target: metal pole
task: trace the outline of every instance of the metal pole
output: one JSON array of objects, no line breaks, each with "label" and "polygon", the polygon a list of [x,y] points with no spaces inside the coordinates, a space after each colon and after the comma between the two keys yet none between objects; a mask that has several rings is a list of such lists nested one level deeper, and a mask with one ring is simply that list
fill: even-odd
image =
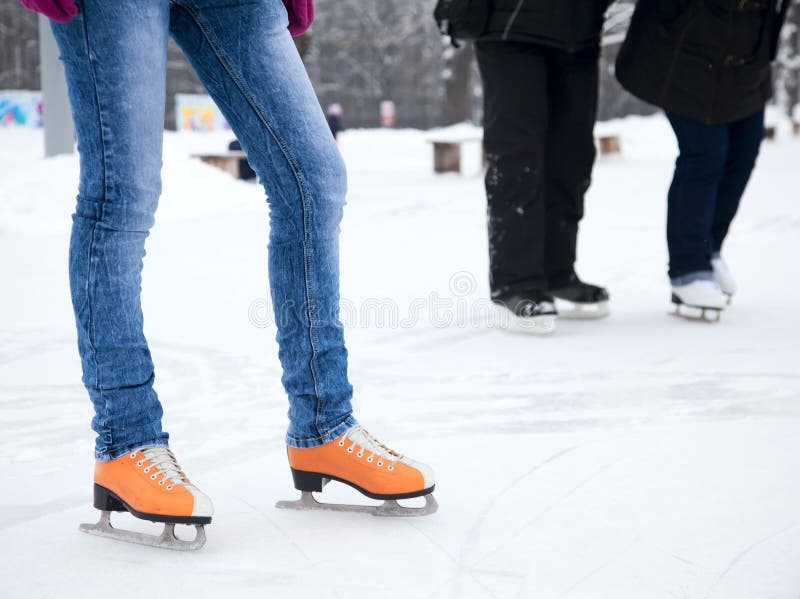
[{"label": "metal pole", "polygon": [[39,15],[39,44],[43,116],[45,140],[45,156],[49,157],[61,154],[73,153],[74,139],[74,127],[67,92],[66,83],[62,66],[59,60],[59,51],[51,29],[49,21],[46,17]]}]

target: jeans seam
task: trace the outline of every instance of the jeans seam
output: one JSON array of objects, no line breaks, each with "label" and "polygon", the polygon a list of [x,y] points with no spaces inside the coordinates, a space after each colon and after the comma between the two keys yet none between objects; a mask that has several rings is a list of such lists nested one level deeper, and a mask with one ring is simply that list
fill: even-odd
[{"label": "jeans seam", "polygon": [[[83,12],[81,21],[86,52],[94,90],[94,98],[97,115],[102,152],[103,196],[100,206],[99,220],[103,221],[106,199],[108,194],[107,159],[107,147],[95,67],[92,55],[89,33],[89,29],[86,23],[86,11]],[[94,387],[103,395],[101,387],[99,365],[97,359],[97,351],[93,333],[94,327],[91,296],[95,241],[97,226],[97,221],[93,221],[89,247],[85,294],[86,295],[88,319],[87,330],[87,339],[91,350],[94,369]],[[105,398],[104,403],[106,421],[110,411]],[[113,439],[109,431],[109,445],[113,447]]]},{"label": "jeans seam", "polygon": [[101,219],[103,209],[105,202],[105,196],[108,192],[107,169],[107,152],[105,136],[105,128],[103,122],[98,89],[96,72],[93,58],[92,57],[88,28],[86,24],[86,11],[82,11],[82,23],[87,60],[89,64],[91,76],[94,88],[94,98],[99,124],[99,134],[102,148],[103,162],[102,160],[104,197],[101,206]]},{"label": "jeans seam", "polygon": [[269,123],[266,117],[259,109],[253,99],[253,95],[247,87],[230,66],[221,50],[204,26],[193,9],[184,3],[176,0],[174,5],[186,11],[200,30],[219,62],[235,84],[251,108],[280,148],[295,177],[301,201],[303,224],[303,245],[304,285],[306,298],[306,314],[309,324],[309,341],[311,348],[311,355],[310,366],[316,399],[315,416],[315,425],[318,435],[323,436],[320,427],[321,408],[322,404],[317,367],[317,350],[318,340],[315,334],[312,303],[313,289],[310,273],[311,252],[309,247],[310,243],[310,230],[311,208],[306,188],[300,175],[300,169],[288,146]]}]

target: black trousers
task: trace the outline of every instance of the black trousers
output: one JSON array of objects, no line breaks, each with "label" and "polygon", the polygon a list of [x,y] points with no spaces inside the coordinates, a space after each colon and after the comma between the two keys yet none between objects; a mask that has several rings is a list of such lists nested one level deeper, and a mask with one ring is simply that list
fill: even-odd
[{"label": "black trousers", "polygon": [[584,195],[589,186],[595,155],[593,135],[598,93],[598,49],[575,53],[535,44],[511,42],[478,42],[476,46],[485,99],[484,136],[488,165],[485,183],[487,196],[490,252],[490,279],[493,298],[558,288],[566,284],[574,273],[578,226],[583,214]]}]

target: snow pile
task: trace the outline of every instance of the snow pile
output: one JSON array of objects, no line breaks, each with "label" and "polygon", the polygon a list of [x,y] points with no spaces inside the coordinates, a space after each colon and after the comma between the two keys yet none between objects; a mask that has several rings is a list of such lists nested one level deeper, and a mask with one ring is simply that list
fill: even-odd
[{"label": "snow pile", "polygon": [[[54,232],[69,227],[69,215],[73,213],[78,179],[78,154],[43,159],[42,132],[19,128],[0,130],[0,163],[6,165],[0,185],[0,231],[37,234]],[[233,138],[231,133],[198,134],[165,132],[163,194],[159,209],[159,220],[172,220],[222,211],[227,212],[235,211],[248,204],[265,199],[263,189],[248,183],[232,180],[229,175],[205,165],[190,156],[194,153],[219,153],[227,150],[227,145]]]}]

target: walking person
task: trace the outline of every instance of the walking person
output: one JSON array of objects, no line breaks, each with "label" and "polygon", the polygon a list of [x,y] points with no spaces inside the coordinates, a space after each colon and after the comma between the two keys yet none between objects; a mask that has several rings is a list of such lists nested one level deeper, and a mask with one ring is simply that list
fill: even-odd
[{"label": "walking person", "polygon": [[679,154],[668,196],[667,236],[672,299],[678,309],[684,305],[701,310],[702,318],[710,311],[717,319],[738,288],[720,253],[753,169],[764,135],[764,106],[772,94],[771,67],[790,0],[670,0],[639,0],[615,67],[618,80],[627,90],[644,100],[663,108],[678,141]]},{"label": "walking person", "polygon": [[490,253],[490,278],[492,299],[501,306],[502,320],[517,330],[534,333],[553,332],[557,313],[554,299],[566,300],[570,309],[559,311],[558,315],[588,318],[606,316],[609,296],[604,288],[581,281],[575,271],[577,236],[596,153],[593,138],[598,92],[598,65],[602,27],[609,0],[497,0],[490,5],[485,31],[477,39],[476,50],[483,86],[485,103],[484,136],[488,167],[485,183],[487,197]]},{"label": "walking person", "polygon": [[[89,532],[173,548],[198,548],[203,540],[187,546],[170,534],[151,539],[109,527],[108,512],[126,510],[138,517],[159,522],[203,525],[212,521],[211,499],[189,480],[168,447],[168,433],[162,429],[162,407],[154,387],[154,365],[143,333],[140,288],[145,245],[161,191],[162,147],[168,36],[175,38],[231,126],[268,194],[270,209],[269,276],[284,385],[290,404],[286,446],[294,483],[306,499],[330,480],[344,481],[369,497],[389,500],[428,495],[426,514],[434,510],[432,469],[390,450],[353,419],[343,329],[338,316],[339,289],[338,234],[346,192],[346,169],[286,25],[298,33],[310,24],[311,1],[286,0],[289,13],[281,0],[24,0],[25,4],[57,20],[52,26],[64,63],[80,155],[80,183],[70,245],[69,270],[84,383],[96,410],[92,425],[96,433],[94,503],[105,515]],[[399,506],[390,506],[390,513],[404,513]]]},{"label": "walking person", "polygon": [[343,118],[343,109],[340,103],[336,102],[330,104],[327,109],[326,115],[326,119],[334,139],[338,140],[339,135],[344,129],[342,118]]}]

